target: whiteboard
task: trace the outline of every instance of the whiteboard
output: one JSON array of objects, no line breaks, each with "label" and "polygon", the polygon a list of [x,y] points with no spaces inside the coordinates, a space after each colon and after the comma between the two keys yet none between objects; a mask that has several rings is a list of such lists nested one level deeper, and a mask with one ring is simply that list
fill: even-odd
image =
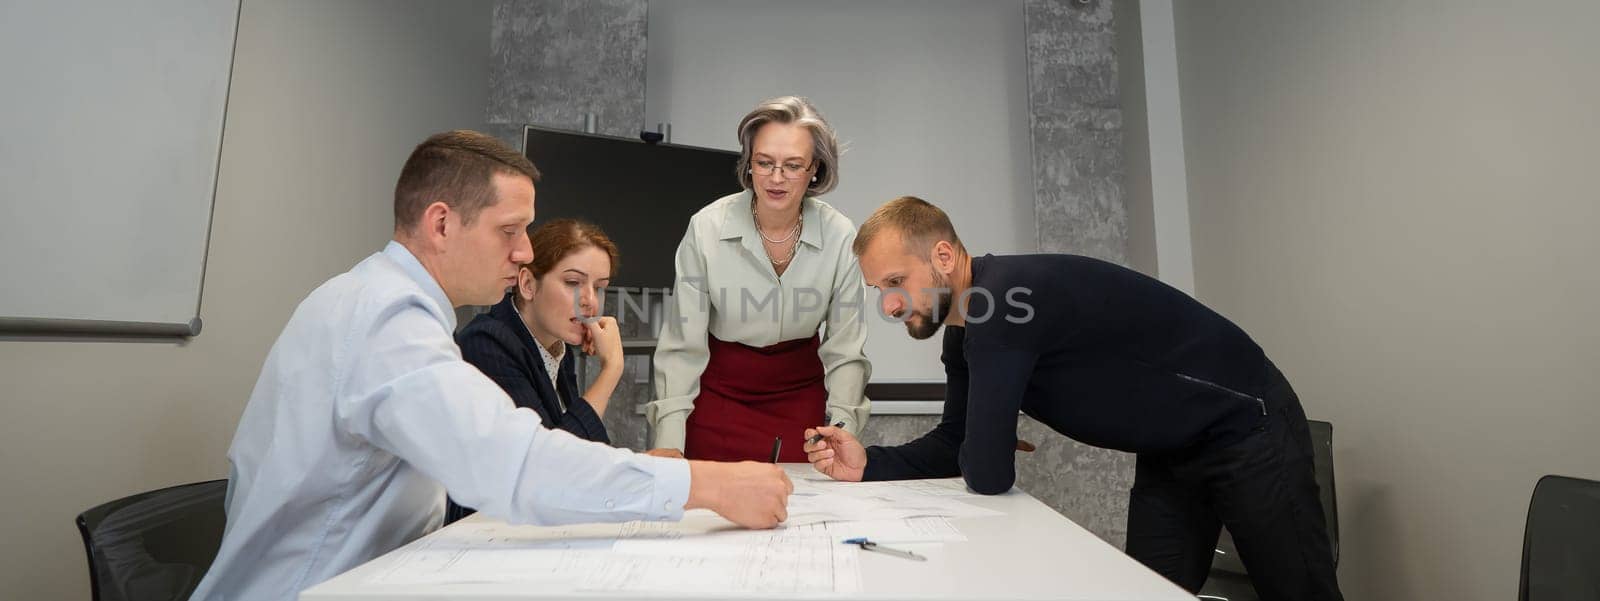
[{"label": "whiteboard", "polygon": [[47,2],[0,0],[0,130],[0,278],[0,333],[103,333],[195,335],[199,328],[199,304],[240,5],[239,0],[52,0]]}]

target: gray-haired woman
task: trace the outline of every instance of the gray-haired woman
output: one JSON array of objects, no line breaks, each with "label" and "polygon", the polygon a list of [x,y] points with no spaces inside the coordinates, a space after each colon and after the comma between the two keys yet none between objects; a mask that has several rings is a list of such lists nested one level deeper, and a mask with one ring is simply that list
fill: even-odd
[{"label": "gray-haired woman", "polygon": [[693,459],[770,461],[782,438],[780,462],[804,462],[803,429],[819,424],[840,424],[853,433],[859,432],[871,411],[863,392],[871,370],[864,353],[863,280],[851,247],[856,227],[845,215],[814,197],[832,190],[838,183],[838,143],[833,130],[807,99],[788,96],[765,100],[742,119],[737,130],[742,150],[736,173],[744,191],[715,201],[694,215],[676,254],[677,279],[655,353],[655,401],[646,406],[656,453],[676,450]]}]

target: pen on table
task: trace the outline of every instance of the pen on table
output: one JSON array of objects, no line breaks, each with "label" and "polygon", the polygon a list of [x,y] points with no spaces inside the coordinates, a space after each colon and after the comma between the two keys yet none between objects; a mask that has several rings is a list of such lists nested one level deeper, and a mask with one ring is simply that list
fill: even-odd
[{"label": "pen on table", "polygon": [[771,453],[771,463],[778,463],[781,446],[781,436],[775,438]]},{"label": "pen on table", "polygon": [[918,561],[926,561],[926,557],[909,551],[884,547],[865,538],[853,538],[842,541],[845,544],[854,544],[859,546],[863,550],[877,552],[913,560]]},{"label": "pen on table", "polygon": [[[819,432],[806,441],[810,444],[815,444],[821,441],[825,436]],[[833,427],[838,428],[843,428],[845,423],[841,420],[833,424]]]}]

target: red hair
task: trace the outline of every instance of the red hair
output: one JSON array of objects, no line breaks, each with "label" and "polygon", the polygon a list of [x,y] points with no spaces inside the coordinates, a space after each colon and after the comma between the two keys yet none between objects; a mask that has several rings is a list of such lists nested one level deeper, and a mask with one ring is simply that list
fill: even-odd
[{"label": "red hair", "polygon": [[574,219],[557,219],[529,227],[529,237],[534,256],[532,261],[522,266],[531,271],[536,279],[541,278],[566,256],[589,247],[597,248],[606,253],[609,258],[611,271],[615,273],[619,264],[619,252],[617,247],[601,229],[594,224]]}]

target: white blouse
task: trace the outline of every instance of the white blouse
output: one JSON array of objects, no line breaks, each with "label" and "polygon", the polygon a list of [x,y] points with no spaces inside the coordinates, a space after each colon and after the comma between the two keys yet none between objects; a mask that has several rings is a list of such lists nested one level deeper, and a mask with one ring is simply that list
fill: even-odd
[{"label": "white blouse", "polygon": [[684,448],[686,420],[699,393],[700,378],[709,360],[707,333],[721,340],[759,347],[814,336],[825,323],[818,355],[824,368],[828,416],[853,433],[860,432],[870,413],[870,401],[863,395],[871,366],[864,354],[866,310],[862,274],[851,248],[856,232],[854,224],[838,210],[815,198],[804,198],[802,208],[803,226],[794,257],[779,278],[762,245],[751,211],[752,192],[747,190],[712,202],[694,215],[676,253],[677,278],[672,296],[665,300],[666,310],[654,358],[655,401],[646,406],[653,434],[653,447]]}]

